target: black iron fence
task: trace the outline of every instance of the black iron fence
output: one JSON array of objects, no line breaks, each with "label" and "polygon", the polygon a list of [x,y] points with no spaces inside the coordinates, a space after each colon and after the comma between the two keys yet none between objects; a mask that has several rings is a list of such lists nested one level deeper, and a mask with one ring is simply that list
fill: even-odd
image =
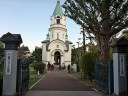
[{"label": "black iron fence", "polygon": [[17,68],[17,92],[19,95],[26,91],[27,89],[28,91],[29,85],[29,60],[25,61],[27,62],[21,63],[21,61],[22,60],[18,59]]},{"label": "black iron fence", "polygon": [[0,96],[2,95],[2,91],[3,85],[3,79],[0,78]]},{"label": "black iron fence", "polygon": [[107,66],[107,64],[104,64],[100,62],[96,59],[95,58],[95,63],[94,78],[94,82],[95,84],[99,89],[107,94],[112,94],[113,92],[113,85],[114,87],[113,82],[113,66],[112,62],[109,62]]}]

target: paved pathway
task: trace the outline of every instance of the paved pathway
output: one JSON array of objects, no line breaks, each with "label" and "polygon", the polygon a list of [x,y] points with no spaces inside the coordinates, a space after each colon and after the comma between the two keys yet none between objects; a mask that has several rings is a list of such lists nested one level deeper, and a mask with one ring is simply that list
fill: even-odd
[{"label": "paved pathway", "polygon": [[69,74],[66,73],[68,72],[62,71],[55,71],[51,72],[50,74],[48,74],[38,83],[31,89],[30,90],[27,94],[26,96],[104,96],[102,95],[97,91],[95,91],[91,88],[93,87],[87,86],[79,81],[75,79]]}]

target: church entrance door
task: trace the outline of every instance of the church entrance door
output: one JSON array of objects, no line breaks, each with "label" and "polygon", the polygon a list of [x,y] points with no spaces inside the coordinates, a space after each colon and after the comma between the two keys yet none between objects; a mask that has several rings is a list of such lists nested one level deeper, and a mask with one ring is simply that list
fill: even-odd
[{"label": "church entrance door", "polygon": [[55,66],[56,65],[62,64],[61,63],[61,57],[60,52],[56,51],[54,55]]}]

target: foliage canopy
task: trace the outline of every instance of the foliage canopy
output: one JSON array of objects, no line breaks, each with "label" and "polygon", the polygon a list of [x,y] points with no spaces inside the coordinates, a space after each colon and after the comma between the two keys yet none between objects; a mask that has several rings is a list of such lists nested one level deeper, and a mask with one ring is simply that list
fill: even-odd
[{"label": "foliage canopy", "polygon": [[98,53],[100,61],[106,64],[110,58],[109,59],[110,55],[109,52],[110,50],[108,46],[108,43],[111,37],[119,32],[123,29],[127,28],[128,26],[128,0],[65,0],[67,1],[63,4],[63,8],[65,8],[65,15],[76,22],[78,24],[85,29],[88,33],[92,33],[95,37],[98,45]]}]

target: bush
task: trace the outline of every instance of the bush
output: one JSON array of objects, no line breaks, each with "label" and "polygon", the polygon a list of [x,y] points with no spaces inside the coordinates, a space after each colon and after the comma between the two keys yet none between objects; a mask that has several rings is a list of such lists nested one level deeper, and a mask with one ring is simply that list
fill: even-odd
[{"label": "bush", "polygon": [[45,71],[46,65],[42,62],[35,62],[37,63],[33,63],[32,65],[34,69],[35,70],[41,72],[39,73],[43,73]]},{"label": "bush", "polygon": [[88,52],[86,53],[82,56],[81,55],[80,62],[80,66],[82,70],[82,71],[84,74],[84,79],[86,77],[90,79],[91,77],[91,79],[94,78],[94,58],[98,57],[96,55],[96,53],[92,52]]}]

